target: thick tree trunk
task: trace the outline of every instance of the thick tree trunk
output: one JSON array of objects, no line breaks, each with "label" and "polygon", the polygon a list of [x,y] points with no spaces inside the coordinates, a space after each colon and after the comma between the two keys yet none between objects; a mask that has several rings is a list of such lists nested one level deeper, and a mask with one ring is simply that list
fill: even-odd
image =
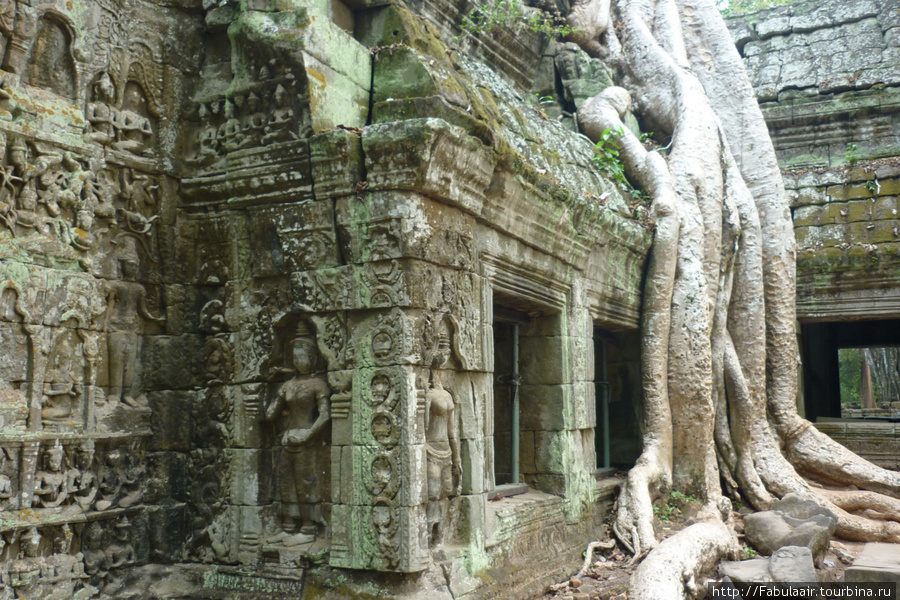
[{"label": "thick tree trunk", "polygon": [[[767,130],[733,43],[712,0],[612,0],[612,19],[592,18],[587,23],[616,22],[616,29],[603,32],[591,44],[607,41],[616,60],[621,87],[609,88],[579,108],[579,119],[587,135],[597,140],[606,129],[621,130],[620,152],[628,178],[653,199],[651,214],[657,228],[646,281],[642,321],[643,452],[620,494],[614,531],[640,557],[652,550],[634,575],[630,599],[692,596],[691,581],[734,546],[724,520],[730,504],[722,498],[720,481],[759,510],[775,499],[793,491],[827,506],[838,515],[838,534],[853,539],[900,540],[897,499],[900,495],[900,475],[871,465],[819,433],[796,412],[798,353],[795,325],[795,245],[789,207]],[[696,496],[706,503],[698,523],[658,545],[653,525],[653,501],[675,489]],[[622,124],[633,98],[633,109],[657,139],[670,140],[668,157],[647,150]],[[835,486],[853,485],[863,491],[848,493],[812,487],[804,476]],[[588,7],[602,7],[601,2],[587,2],[568,18],[577,27]]]},{"label": "thick tree trunk", "polygon": [[876,408],[875,400],[872,387],[872,378],[870,366],[866,356],[864,356],[861,366],[859,397],[862,408]]}]

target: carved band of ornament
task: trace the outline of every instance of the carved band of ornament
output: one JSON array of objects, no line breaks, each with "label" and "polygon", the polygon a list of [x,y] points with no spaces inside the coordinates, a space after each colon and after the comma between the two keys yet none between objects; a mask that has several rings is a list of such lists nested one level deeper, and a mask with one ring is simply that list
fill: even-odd
[{"label": "carved band of ornament", "polygon": [[506,258],[483,251],[481,256],[484,272],[494,290],[522,299],[527,302],[534,304],[536,309],[563,310],[567,304],[567,299],[571,292],[571,287],[560,283],[558,273],[543,272],[532,265],[514,263]]},{"label": "carved band of ornament", "polygon": [[364,473],[364,480],[367,488],[374,498],[373,503],[379,502],[393,505],[402,484],[398,467],[398,457],[395,451],[385,449],[374,454],[368,461],[368,472]]},{"label": "carved band of ornament", "polygon": [[350,556],[350,550],[347,544],[332,537],[331,543],[329,551],[332,563],[339,562],[348,561]]},{"label": "carved band of ornament", "polygon": [[397,404],[399,397],[397,381],[396,377],[388,370],[378,370],[372,375],[368,389],[364,395],[367,401],[371,406],[378,407],[384,410],[392,410]]},{"label": "carved band of ornament", "polygon": [[331,417],[335,419],[341,419],[348,418],[351,408],[352,393],[339,393],[331,395]]},{"label": "carved band of ornament", "polygon": [[374,413],[370,422],[370,431],[377,442],[384,446],[396,446],[399,442],[400,428],[398,427],[394,415],[383,410],[379,410]]}]

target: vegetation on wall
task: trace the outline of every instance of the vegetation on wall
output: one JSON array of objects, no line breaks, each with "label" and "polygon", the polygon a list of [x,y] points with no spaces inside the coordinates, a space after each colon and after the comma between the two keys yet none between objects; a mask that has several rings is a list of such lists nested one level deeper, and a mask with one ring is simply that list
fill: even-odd
[{"label": "vegetation on wall", "polygon": [[512,28],[523,27],[533,32],[539,32],[554,37],[563,38],[573,33],[573,29],[569,26],[559,12],[551,13],[544,10],[527,7],[519,0],[486,0],[483,4],[465,14],[460,24],[462,30],[477,36],[490,34],[496,27],[503,27]]},{"label": "vegetation on wall", "polygon": [[717,5],[722,14],[728,16],[746,14],[773,7],[790,5],[796,0],[721,0]]}]

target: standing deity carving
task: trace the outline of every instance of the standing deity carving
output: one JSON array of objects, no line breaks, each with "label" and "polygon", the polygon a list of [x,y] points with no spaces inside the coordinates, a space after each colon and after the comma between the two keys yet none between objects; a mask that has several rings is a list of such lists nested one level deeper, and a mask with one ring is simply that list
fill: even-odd
[{"label": "standing deity carving", "polygon": [[293,377],[280,385],[274,401],[267,407],[266,416],[268,421],[275,422],[283,427],[281,442],[283,457],[279,477],[282,490],[282,532],[271,541],[281,541],[288,547],[313,541],[320,527],[325,525],[321,504],[327,496],[328,476],[330,472],[330,449],[327,438],[326,426],[330,419],[330,389],[324,374],[316,371],[318,353],[314,335],[305,322],[301,322],[289,346]]},{"label": "standing deity carving", "polygon": [[444,522],[446,518],[449,498],[460,495],[460,457],[456,402],[450,391],[444,388],[442,380],[443,369],[450,357],[450,334],[446,319],[440,323],[437,338],[437,346],[432,361],[430,388],[425,393],[426,471],[428,502],[426,509],[429,528],[430,546],[435,547],[442,542]]},{"label": "standing deity carving", "polygon": [[138,403],[135,397],[135,373],[137,369],[137,358],[139,337],[144,328],[144,321],[163,322],[165,318],[153,316],[148,310],[146,291],[142,285],[134,281],[137,274],[138,262],[137,250],[132,246],[124,245],[119,254],[119,260],[121,280],[112,280],[107,283],[107,309],[105,319],[105,330],[107,334],[109,377],[109,400],[113,405],[120,401],[132,407],[137,407]]}]

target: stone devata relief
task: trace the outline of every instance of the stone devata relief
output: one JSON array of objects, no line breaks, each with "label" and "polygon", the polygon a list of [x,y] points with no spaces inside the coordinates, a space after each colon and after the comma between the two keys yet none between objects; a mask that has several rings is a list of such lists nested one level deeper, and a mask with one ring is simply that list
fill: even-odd
[{"label": "stone devata relief", "polygon": [[290,375],[289,379],[279,384],[273,399],[266,409],[266,420],[275,425],[278,455],[275,477],[279,498],[279,533],[270,539],[271,544],[279,542],[289,547],[310,543],[320,534],[324,533],[327,526],[323,503],[328,501],[330,485],[330,412],[331,392],[325,375],[318,369],[319,357],[315,335],[307,321],[300,321],[294,330],[288,332],[285,359],[289,364],[282,368],[283,373]]}]

